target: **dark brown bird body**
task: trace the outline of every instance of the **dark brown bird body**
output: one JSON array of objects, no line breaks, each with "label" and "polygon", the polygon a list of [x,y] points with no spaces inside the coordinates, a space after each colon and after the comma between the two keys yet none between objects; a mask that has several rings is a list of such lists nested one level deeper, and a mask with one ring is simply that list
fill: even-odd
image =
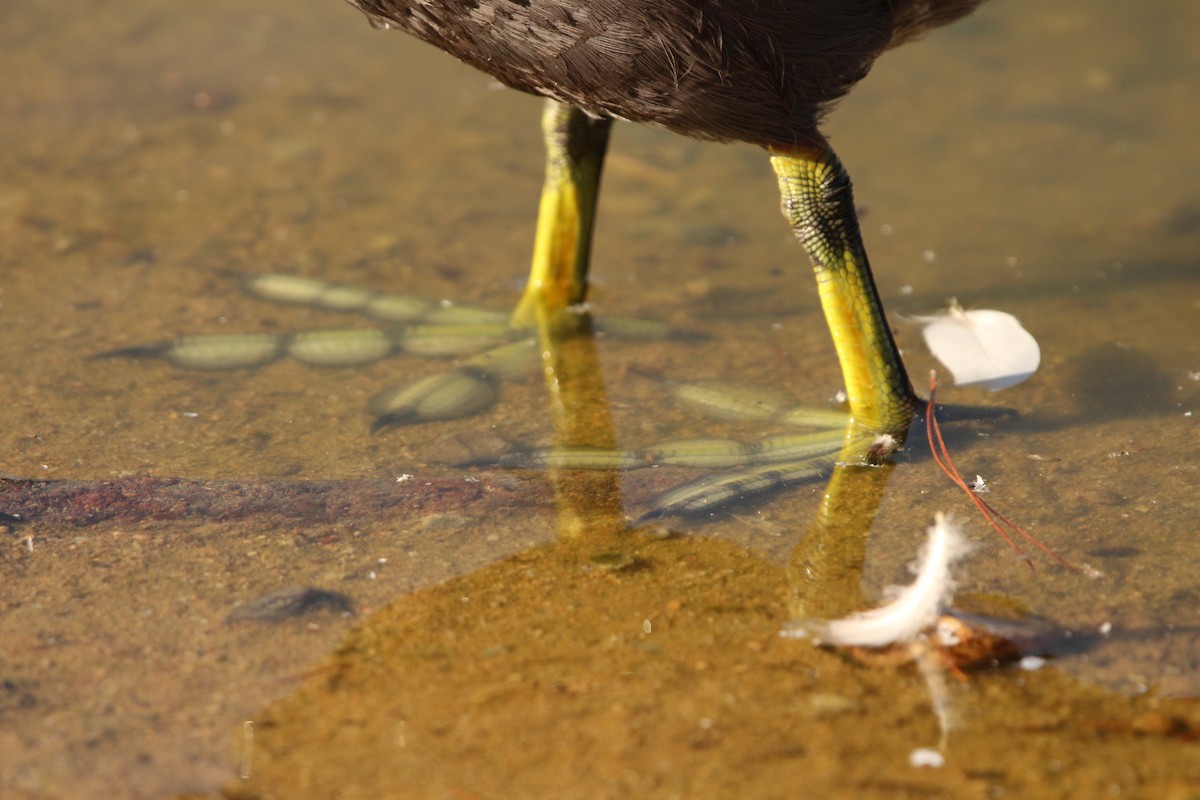
[{"label": "dark brown bird body", "polygon": [[823,110],[865,76],[876,57],[887,49],[968,13],[983,0],[350,0],[378,25],[402,29],[452,54],[513,88],[565,102],[592,115],[655,123],[682,134],[707,139],[744,141],[767,146],[788,146],[818,141],[817,124]]}]

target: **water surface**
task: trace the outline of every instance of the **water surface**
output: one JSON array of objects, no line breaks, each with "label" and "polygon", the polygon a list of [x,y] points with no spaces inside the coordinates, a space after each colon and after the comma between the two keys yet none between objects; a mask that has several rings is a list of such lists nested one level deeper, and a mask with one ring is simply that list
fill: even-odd
[{"label": "water surface", "polygon": [[[7,476],[93,482],[128,478],[389,482],[446,487],[446,502],[314,517],[268,514],[176,521],[47,519],[5,523],[0,678],[0,788],[11,797],[159,796],[185,793],[392,790],[372,737],[339,740],[336,764],[310,741],[360,724],[412,757],[437,790],[537,796],[584,784],[597,796],[703,796],[730,781],[746,796],[773,796],[789,782],[879,794],[1062,796],[1070,782],[1107,791],[1186,797],[1200,775],[1174,748],[1195,737],[1198,684],[1196,414],[1200,405],[1200,234],[1196,9],[1175,0],[1136,10],[1119,3],[991,3],[973,18],[885,58],[832,116],[826,128],[853,177],[878,282],[914,377],[935,365],[904,316],[933,312],[948,300],[1015,313],[1042,344],[1043,368],[1031,381],[997,395],[945,386],[945,402],[1014,407],[1019,417],[960,428],[950,437],[964,471],[987,477],[995,504],[1099,579],[1082,579],[1044,562],[1032,573],[980,522],[967,523],[979,545],[961,591],[1053,620],[1089,641],[1036,674],[1002,671],[959,688],[963,716],[941,771],[914,771],[905,754],[939,739],[920,680],[910,668],[866,669],[774,635],[787,616],[789,558],[819,510],[823,486],[802,486],[715,516],[671,526],[685,538],[577,547],[555,540],[555,508],[543,476],[456,470],[432,463],[448,438],[466,433],[539,444],[553,434],[539,380],[506,385],[500,405],[480,418],[368,435],[367,399],[381,386],[442,368],[410,357],[339,371],[280,362],[256,372],[190,373],[155,362],[87,360],[92,353],[194,333],[295,330],[371,323],[247,298],[234,277],[241,271],[282,271],[506,309],[515,300],[527,265],[541,166],[537,100],[515,94],[401,34],[375,32],[342,4],[211,3],[195,11],[146,3],[90,4],[70,15],[45,2],[0,17],[0,66],[9,79],[0,95],[0,428]],[[841,381],[804,256],[782,222],[767,160],[756,148],[693,143],[654,129],[619,125],[613,139],[593,268],[595,313],[654,317],[705,335],[699,342],[599,343],[617,436],[624,446],[714,431],[714,423],[667,404],[633,368],[778,387],[805,403],[827,404]],[[883,491],[859,584],[867,600],[899,580],[935,510],[969,510],[913,439]],[[353,597],[358,621],[325,611],[277,623],[225,623],[233,607],[285,586],[317,586]],[[614,782],[585,780],[546,750],[542,772],[505,771],[505,744],[540,754],[560,725],[583,733],[569,747]],[[406,697],[401,708],[351,703],[321,680],[339,643],[360,696]],[[622,480],[629,515],[676,476],[637,473]],[[602,667],[659,677],[603,695]],[[241,737],[245,720],[262,722],[250,782]],[[596,701],[588,708],[541,705],[550,690]],[[487,487],[467,503],[449,486],[479,480]],[[662,766],[659,780],[634,780],[641,758]],[[593,569],[613,547],[626,553],[615,571]],[[422,751],[436,728],[459,748]],[[438,638],[461,624],[463,645]],[[550,634],[528,640],[532,618]],[[487,621],[484,644],[466,631]],[[1026,758],[1014,742],[1034,731]],[[464,600],[490,597],[487,614]]]}]

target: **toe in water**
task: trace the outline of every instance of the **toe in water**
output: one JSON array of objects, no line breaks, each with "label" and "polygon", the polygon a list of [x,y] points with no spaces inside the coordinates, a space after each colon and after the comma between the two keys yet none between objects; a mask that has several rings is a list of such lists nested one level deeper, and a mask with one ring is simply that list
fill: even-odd
[{"label": "toe in water", "polygon": [[376,416],[371,428],[372,433],[389,427],[433,421],[457,419],[477,412],[491,405],[496,399],[497,389],[494,378],[480,371],[468,368],[462,368],[432,375],[410,383],[385,389],[372,398],[371,409]]}]

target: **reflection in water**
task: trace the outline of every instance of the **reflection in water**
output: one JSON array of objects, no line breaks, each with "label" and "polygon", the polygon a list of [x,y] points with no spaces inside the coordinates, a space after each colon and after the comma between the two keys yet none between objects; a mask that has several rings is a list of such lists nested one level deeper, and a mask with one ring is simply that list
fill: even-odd
[{"label": "reflection in water", "polygon": [[[1029,529],[1106,572],[1093,583],[1026,571],[988,534],[969,569],[970,587],[1047,614],[1075,631],[1049,669],[948,681],[960,719],[942,771],[910,770],[906,754],[937,739],[928,699],[912,668],[865,669],[864,658],[777,640],[795,584],[782,571],[819,498],[804,487],[767,506],[714,517],[694,539],[597,541],[595,551],[538,560],[553,530],[553,491],[539,475],[412,468],[434,460],[416,435],[365,436],[367,398],[418,364],[371,365],[328,375],[287,363],[240,375],[184,374],[124,362],[86,363],[95,350],[247,325],[264,334],[316,325],[314,311],[256,306],[233,291],[227,273],[278,270],[489,305],[519,289],[541,152],[530,125],[536,106],[402,37],[369,36],[340,3],[207,2],[202,9],[129,0],[65,15],[60,4],[16,3],[0,29],[5,90],[0,205],[0,417],[7,474],[61,482],[35,522],[2,517],[0,724],[0,794],[41,797],[156,796],[211,789],[236,774],[227,734],[245,719],[262,721],[256,786],[271,794],[273,763],[295,780],[341,763],[334,790],[409,766],[413,785],[394,775],[392,795],[424,796],[432,770],[454,785],[500,785],[506,763],[527,796],[557,778],[560,794],[669,795],[781,796],[1192,796],[1196,785],[1194,712],[1170,699],[1200,692],[1196,428],[1200,405],[1195,206],[1197,104],[1197,3],[987,3],[973,19],[893,54],[828,121],[840,154],[850,167],[885,303],[903,314],[927,313],[950,297],[1014,312],[1043,343],[1044,370],[1002,399],[1022,411],[999,430],[957,428],[953,442]],[[703,326],[704,349],[622,344],[620,358],[673,376],[771,385],[818,403],[839,383],[810,288],[782,229],[761,151],[691,143],[647,128],[618,125],[595,269],[597,309]],[[958,500],[902,461],[890,474],[867,554],[864,590],[900,581],[923,523]],[[345,678],[335,694],[309,671],[313,654],[336,647],[347,623],[330,611],[276,624],[223,622],[238,604],[289,584],[346,592],[367,621],[327,669]],[[604,342],[617,431],[641,444],[689,424],[624,376]],[[544,438],[541,386],[510,384],[484,427],[531,443]],[[682,469],[625,479],[625,502],[638,511]],[[897,331],[912,366],[926,358],[914,331]],[[567,742],[562,757],[532,735],[536,724]],[[530,562],[458,580],[523,551]],[[322,727],[296,732],[306,702]],[[271,757],[272,740],[292,742],[289,761]],[[532,586],[539,564],[565,580]],[[0,512],[9,512],[15,483],[2,481]],[[158,502],[125,517],[148,491]],[[643,602],[625,595],[658,580]],[[946,399],[987,403],[965,390]],[[259,716],[273,697],[297,695]],[[460,438],[451,423],[430,432]]]},{"label": "reflection in water", "polygon": [[[656,527],[628,529],[622,521],[616,471],[553,470],[560,525],[556,540],[420,593],[394,600],[349,635],[331,663],[289,696],[256,715],[246,763],[254,765],[226,793],[244,798],[499,796],[574,797],[765,796],[791,785],[817,796],[893,797],[910,764],[946,764],[938,774],[920,779],[954,796],[985,791],[1025,796],[1057,777],[1060,759],[1091,758],[1097,770],[1072,769],[1074,790],[1086,794],[1105,786],[1105,760],[1140,742],[1150,712],[1166,721],[1142,770],[1154,785],[1171,772],[1200,723],[1195,707],[1156,708],[1072,684],[1053,670],[1030,674],[1020,681],[978,679],[983,686],[946,684],[944,656],[923,642],[884,656],[842,654],[778,636],[789,618],[832,617],[862,605],[861,580],[866,541],[892,467],[836,467],[819,513],[784,571],[719,539],[665,535]],[[541,328],[559,447],[608,446],[611,430],[587,317]],[[970,664],[985,665],[1017,654],[1012,637],[991,640]],[[1029,737],[1029,709],[1055,730],[1055,737]],[[1017,751],[1024,753],[1019,771],[1004,760]],[[944,750],[945,763],[928,746]]]},{"label": "reflection in water", "polygon": [[[1141,786],[1168,787],[1200,721],[1191,707],[1120,698],[1071,682],[1053,669],[1029,674],[1021,680],[985,679],[973,687],[951,686],[960,726],[946,746],[947,766],[933,776],[907,772],[911,752],[938,743],[940,726],[920,677],[895,665],[880,669],[776,635],[786,617],[780,572],[718,540],[650,538],[634,533],[615,538],[564,539],[385,607],[347,638],[332,664],[280,702],[256,714],[251,776],[226,790],[237,797],[434,796],[570,796],[574,797],[771,796],[786,785],[822,796],[894,797],[898,784],[938,787],[952,797],[990,791],[1035,797],[1059,780],[1066,761],[1077,792],[1102,792],[1111,779],[1109,763],[1137,757]],[[595,556],[626,553],[625,565],[607,569]]]},{"label": "reflection in water", "polygon": [[801,541],[793,551],[788,565],[790,613],[794,619],[819,618],[836,618],[861,607],[864,601],[861,578],[869,534],[894,464],[885,464],[878,467],[842,466],[835,469],[829,480],[824,498],[814,519]]},{"label": "reflection in water", "polygon": [[[497,400],[499,383],[524,376],[536,365],[543,374],[560,443],[547,448],[519,450],[499,456],[475,453],[457,460],[463,466],[504,466],[531,469],[629,469],[676,465],[716,470],[655,496],[638,521],[708,513],[733,502],[746,501],[785,486],[817,479],[836,463],[880,463],[898,447],[905,430],[896,426],[883,435],[857,415],[851,425],[843,411],[792,406],[783,394],[720,383],[696,384],[642,372],[666,394],[716,417],[811,430],[774,435],[747,442],[713,436],[657,442],[637,451],[618,450],[600,374],[594,332],[619,339],[663,340],[677,335],[669,327],[653,321],[615,318],[596,320],[570,309],[524,304],[533,313],[536,332],[508,325],[496,311],[460,306],[440,306],[408,296],[284,275],[251,274],[242,283],[254,296],[314,308],[359,312],[392,322],[418,322],[406,327],[188,336],[164,343],[119,348],[94,355],[92,359],[162,358],[184,369],[218,371],[261,367],[286,355],[305,363],[328,367],[348,367],[376,361],[401,351],[424,356],[461,356],[452,368],[381,390],[372,398],[372,434],[388,427],[462,419],[490,407]],[[563,417],[561,393],[569,383],[582,396],[571,419]]]},{"label": "reflection in water", "polygon": [[[566,449],[584,448],[612,452],[616,450],[616,439],[602,372],[596,350],[595,333],[590,315],[562,309],[553,310],[540,303],[536,309],[542,365],[557,444]],[[574,470],[550,466],[549,475],[555,490],[559,536],[590,536],[594,531],[623,530],[625,526],[619,474],[616,470]]]}]

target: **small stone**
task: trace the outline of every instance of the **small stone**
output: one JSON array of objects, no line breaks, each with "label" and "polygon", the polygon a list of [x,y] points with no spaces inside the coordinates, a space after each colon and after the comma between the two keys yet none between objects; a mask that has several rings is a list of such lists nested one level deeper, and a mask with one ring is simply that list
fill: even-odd
[{"label": "small stone", "polygon": [[1137,715],[1131,720],[1130,727],[1134,732],[1145,735],[1166,736],[1182,733],[1187,730],[1188,726],[1182,719],[1157,711],[1146,711]]},{"label": "small stone", "polygon": [[331,610],[344,615],[351,615],[354,610],[353,600],[345,594],[310,587],[294,586],[269,592],[234,608],[225,620],[230,623],[250,620],[261,621],[277,621],[297,617],[320,610]]},{"label": "small stone", "polygon": [[931,748],[916,748],[909,755],[909,765],[915,767],[940,768],[944,766],[945,762],[945,756],[940,752]]}]

